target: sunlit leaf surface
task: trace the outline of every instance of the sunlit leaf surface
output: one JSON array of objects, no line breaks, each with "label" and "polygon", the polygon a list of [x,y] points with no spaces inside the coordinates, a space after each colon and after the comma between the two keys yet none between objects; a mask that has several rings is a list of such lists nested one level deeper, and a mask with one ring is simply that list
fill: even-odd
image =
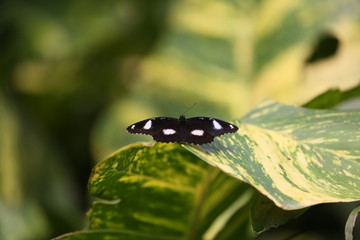
[{"label": "sunlit leaf surface", "polygon": [[319,203],[353,201],[360,199],[360,111],[347,111],[313,110],[281,104],[268,100],[262,102],[258,107],[245,116],[241,122],[237,121],[239,128],[238,133],[231,136],[226,143],[222,141],[215,141],[211,144],[205,145],[200,149],[188,147],[194,153],[212,165],[216,166],[230,175],[249,183],[255,187],[262,193],[274,201],[276,205],[285,209],[299,209]]}]

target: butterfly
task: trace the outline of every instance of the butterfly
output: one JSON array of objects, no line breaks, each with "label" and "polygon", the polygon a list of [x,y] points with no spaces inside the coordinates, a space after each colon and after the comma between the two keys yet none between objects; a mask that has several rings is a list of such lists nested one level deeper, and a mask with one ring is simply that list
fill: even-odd
[{"label": "butterfly", "polygon": [[186,118],[182,114],[179,118],[163,117],[150,118],[133,124],[127,127],[127,131],[132,134],[140,134],[151,135],[155,141],[165,143],[171,143],[193,144],[200,145],[210,143],[214,140],[215,137],[228,133],[235,133],[238,129],[238,127],[229,123],[215,118],[203,117]]}]

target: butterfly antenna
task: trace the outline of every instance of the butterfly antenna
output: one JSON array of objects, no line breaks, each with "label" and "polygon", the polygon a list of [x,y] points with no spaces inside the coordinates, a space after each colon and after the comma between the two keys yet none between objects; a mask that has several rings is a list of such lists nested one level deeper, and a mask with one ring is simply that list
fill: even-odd
[{"label": "butterfly antenna", "polygon": [[186,111],[181,114],[183,115],[189,111],[191,109],[198,103],[194,102]]}]

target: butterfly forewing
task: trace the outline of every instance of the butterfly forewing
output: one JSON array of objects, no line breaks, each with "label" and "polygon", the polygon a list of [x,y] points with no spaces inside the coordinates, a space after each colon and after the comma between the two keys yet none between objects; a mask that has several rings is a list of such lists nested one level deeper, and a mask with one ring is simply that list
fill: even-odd
[{"label": "butterfly forewing", "polygon": [[131,125],[127,128],[128,133],[139,134],[153,135],[162,131],[163,128],[166,127],[179,124],[179,119],[167,117],[159,117],[155,118],[150,118],[136,123]]}]

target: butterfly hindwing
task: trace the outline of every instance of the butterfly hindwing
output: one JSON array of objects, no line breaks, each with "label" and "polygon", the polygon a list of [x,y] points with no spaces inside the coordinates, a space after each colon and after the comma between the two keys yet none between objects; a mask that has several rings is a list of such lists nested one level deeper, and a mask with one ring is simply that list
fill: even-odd
[{"label": "butterfly hindwing", "polygon": [[211,135],[215,137],[228,133],[233,133],[237,131],[238,129],[239,128],[234,125],[229,123],[218,119],[206,117],[197,117],[193,118],[190,118],[186,120],[189,125],[196,126],[204,130],[210,134]]},{"label": "butterfly hindwing", "polygon": [[179,119],[169,121],[165,121],[161,123],[161,128],[158,129],[156,133],[152,135],[154,140],[158,142],[168,143],[172,142],[173,143],[177,143],[181,142],[182,137],[184,134],[184,130],[182,125]]},{"label": "butterfly hindwing", "polygon": [[185,133],[183,140],[184,143],[198,144],[198,145],[210,143],[213,141],[214,137],[213,135],[212,135],[206,130],[202,127],[198,125],[188,124],[186,124],[186,128]]}]

